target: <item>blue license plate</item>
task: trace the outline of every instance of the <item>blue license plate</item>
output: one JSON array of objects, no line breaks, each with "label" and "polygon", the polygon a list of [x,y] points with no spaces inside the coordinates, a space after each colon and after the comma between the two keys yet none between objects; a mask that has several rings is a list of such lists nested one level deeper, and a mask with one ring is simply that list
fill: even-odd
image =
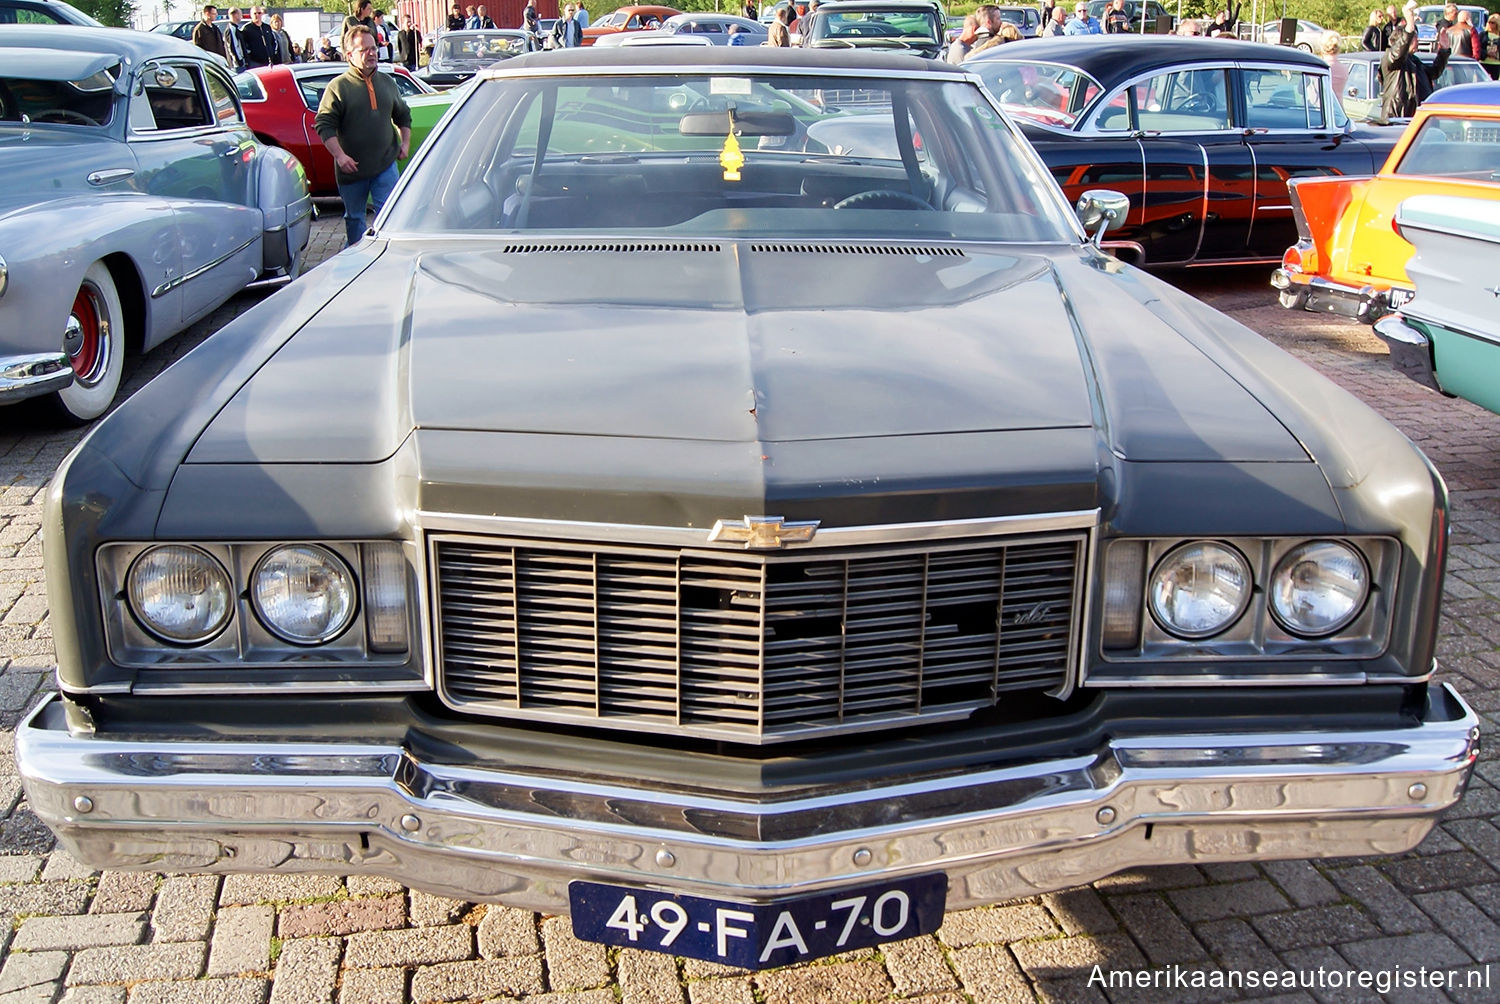
[{"label": "blue license plate", "polygon": [[791,964],[935,932],[943,920],[947,882],[944,875],[934,874],[847,888],[758,905],[582,881],[571,882],[569,892],[573,930],[579,940],[667,953],[756,970]]}]

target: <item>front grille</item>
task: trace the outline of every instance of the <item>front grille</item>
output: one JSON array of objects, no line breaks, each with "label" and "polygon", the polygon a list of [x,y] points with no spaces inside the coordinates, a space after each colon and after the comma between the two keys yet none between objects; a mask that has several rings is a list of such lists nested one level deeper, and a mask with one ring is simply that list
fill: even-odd
[{"label": "front grille", "polygon": [[552,543],[455,535],[433,535],[429,540],[440,692],[460,710],[498,716],[570,722],[753,742],[880,728],[958,716],[998,702],[1005,693],[1057,691],[1065,688],[1075,656],[1084,537],[1078,533],[971,543],[815,550],[773,554],[676,548]]}]

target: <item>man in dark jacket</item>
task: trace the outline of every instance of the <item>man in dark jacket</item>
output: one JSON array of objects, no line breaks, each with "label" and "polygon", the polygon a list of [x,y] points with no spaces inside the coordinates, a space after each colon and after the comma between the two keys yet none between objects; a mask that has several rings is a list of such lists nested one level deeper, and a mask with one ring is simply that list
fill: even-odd
[{"label": "man in dark jacket", "polygon": [[240,29],[240,36],[246,68],[265,66],[281,62],[276,39],[271,27],[264,23],[265,7],[257,6],[251,8],[251,17],[249,22],[242,25]]},{"label": "man in dark jacket", "polygon": [[414,72],[418,67],[423,38],[421,34],[411,23],[409,15],[402,14],[398,19],[399,28],[396,34],[396,61]]},{"label": "man in dark jacket", "polygon": [[240,30],[244,22],[239,7],[231,7],[228,11],[228,23],[221,30],[226,58],[232,70],[239,72],[246,68]]},{"label": "man in dark jacket", "polygon": [[1124,10],[1124,0],[1111,0],[1111,3],[1104,16],[1104,33],[1129,33],[1131,29],[1129,14]]},{"label": "man in dark jacket", "polygon": [[1437,39],[1439,47],[1430,68],[1416,56],[1417,38],[1415,18],[1407,17],[1392,31],[1388,47],[1382,55],[1380,66],[1382,99],[1382,115],[1386,120],[1412,117],[1421,101],[1425,100],[1433,91],[1433,82],[1443,71],[1451,54],[1445,33],[1439,32]]},{"label": "man in dark jacket", "polygon": [[344,36],[344,50],[350,68],[327,85],[314,120],[314,128],[335,161],[337,187],[344,205],[347,245],[357,243],[365,227],[366,202],[372,202],[378,214],[397,182],[397,160],[407,158],[410,149],[411,115],[392,74],[378,72],[377,44],[373,33],[365,25],[354,25]]},{"label": "man in dark jacket", "polygon": [[228,59],[224,46],[224,39],[215,24],[217,9],[214,5],[210,4],[203,7],[200,23],[194,27],[192,35],[193,44],[206,51]]}]

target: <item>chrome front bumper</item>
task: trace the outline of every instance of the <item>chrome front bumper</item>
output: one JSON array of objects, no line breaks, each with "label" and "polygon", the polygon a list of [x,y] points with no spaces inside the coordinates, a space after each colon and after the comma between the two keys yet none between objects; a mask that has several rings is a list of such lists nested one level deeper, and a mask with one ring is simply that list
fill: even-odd
[{"label": "chrome front bumper", "polygon": [[61,351],[14,356],[0,356],[0,404],[7,404],[63,389],[71,385],[74,379],[74,373],[67,355]]},{"label": "chrome front bumper", "polygon": [[1425,719],[1412,727],[1367,732],[1141,736],[1107,741],[1089,755],[871,787],[808,790],[760,801],[709,791],[622,786],[572,777],[424,763],[398,746],[111,739],[69,734],[56,697],[29,715],[16,731],[17,760],[31,806],[78,859],[94,867],[170,871],[376,873],[455,898],[566,913],[568,881],[582,878],[756,902],[874,879],[944,871],[952,909],[1084,884],[1125,868],[1154,864],[1399,853],[1419,843],[1440,812],[1460,798],[1478,749],[1478,719],[1452,690],[1433,686]]},{"label": "chrome front bumper", "polygon": [[1272,274],[1270,284],[1280,292],[1282,305],[1292,309],[1303,309],[1314,312],[1329,313],[1351,318],[1363,323],[1373,323],[1391,311],[1388,290],[1381,290],[1369,285],[1357,287],[1334,282],[1316,275],[1312,276],[1278,267]]}]

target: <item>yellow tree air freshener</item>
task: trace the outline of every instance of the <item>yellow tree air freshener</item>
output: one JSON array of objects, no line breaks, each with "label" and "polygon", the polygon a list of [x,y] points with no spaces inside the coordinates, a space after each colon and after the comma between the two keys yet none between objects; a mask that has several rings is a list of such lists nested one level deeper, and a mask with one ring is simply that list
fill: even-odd
[{"label": "yellow tree air freshener", "polygon": [[729,130],[719,158],[720,163],[724,170],[723,175],[724,180],[736,182],[741,180],[740,170],[746,162],[735,134],[735,126],[732,110],[729,114]]}]

